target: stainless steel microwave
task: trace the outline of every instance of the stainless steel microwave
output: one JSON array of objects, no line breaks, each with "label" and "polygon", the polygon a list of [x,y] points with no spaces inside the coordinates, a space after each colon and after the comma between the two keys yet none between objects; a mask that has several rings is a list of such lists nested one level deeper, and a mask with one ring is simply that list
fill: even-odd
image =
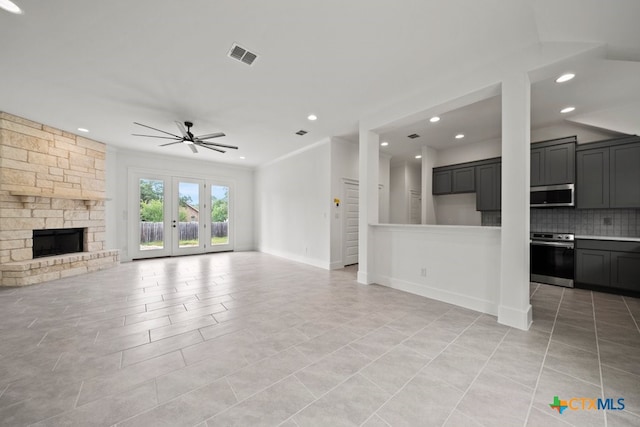
[{"label": "stainless steel microwave", "polygon": [[558,185],[531,187],[530,192],[530,206],[539,208],[554,207],[570,207],[575,206],[574,184],[561,184]]}]

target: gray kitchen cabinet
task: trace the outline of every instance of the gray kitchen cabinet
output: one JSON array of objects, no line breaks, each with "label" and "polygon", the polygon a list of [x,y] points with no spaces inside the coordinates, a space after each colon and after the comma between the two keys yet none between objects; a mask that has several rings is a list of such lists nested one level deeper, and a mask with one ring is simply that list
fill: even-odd
[{"label": "gray kitchen cabinet", "polygon": [[494,163],[492,164],[481,165],[476,167],[476,211],[496,211],[501,209],[501,163]]},{"label": "gray kitchen cabinet", "polygon": [[640,290],[640,253],[615,252],[611,252],[611,287],[639,292]]},{"label": "gray kitchen cabinet", "polygon": [[590,208],[609,208],[609,148],[591,149],[576,152],[577,172],[576,199],[576,207],[585,209]]},{"label": "gray kitchen cabinet", "polygon": [[449,194],[452,192],[452,170],[436,171],[434,168],[433,175],[432,194],[436,195]]},{"label": "gray kitchen cabinet", "polygon": [[530,183],[531,187],[573,183],[575,182],[575,152],[576,136],[546,141],[532,144],[531,154],[530,158],[531,162],[531,176]]},{"label": "gray kitchen cabinet", "polygon": [[469,166],[470,167],[465,167],[453,169],[453,180],[452,193],[469,193],[475,191],[475,167]]},{"label": "gray kitchen cabinet", "polygon": [[579,145],[576,153],[577,171],[576,196],[578,208],[640,208],[640,137],[635,136]]},{"label": "gray kitchen cabinet", "polygon": [[530,154],[531,170],[530,186],[540,186],[544,185],[544,148],[538,148],[536,149],[532,149]]},{"label": "gray kitchen cabinet", "polygon": [[611,254],[609,251],[584,249],[576,249],[575,281],[584,284],[606,286],[610,286],[610,262]]},{"label": "gray kitchen cabinet", "polygon": [[578,284],[602,286],[614,290],[640,292],[640,242],[608,240],[578,239],[576,243],[575,256],[575,282]]},{"label": "gray kitchen cabinet", "polygon": [[617,146],[610,147],[610,208],[640,208],[640,143]]},{"label": "gray kitchen cabinet", "polygon": [[545,148],[544,163],[545,185],[550,185],[571,183],[575,183],[575,142],[547,147]]}]

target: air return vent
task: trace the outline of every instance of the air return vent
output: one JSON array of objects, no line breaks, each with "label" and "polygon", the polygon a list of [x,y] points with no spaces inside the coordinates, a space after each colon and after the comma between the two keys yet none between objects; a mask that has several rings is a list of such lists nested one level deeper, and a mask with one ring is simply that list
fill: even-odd
[{"label": "air return vent", "polygon": [[300,130],[296,132],[296,134],[302,136],[308,133],[309,132],[304,130]]},{"label": "air return vent", "polygon": [[234,43],[228,53],[228,56],[239,61],[244,63],[248,65],[252,65],[257,58],[257,54],[253,53],[238,45]]},{"label": "air return vent", "polygon": [[420,137],[420,135],[413,133],[415,134],[408,135],[407,137],[411,139],[415,139]]}]

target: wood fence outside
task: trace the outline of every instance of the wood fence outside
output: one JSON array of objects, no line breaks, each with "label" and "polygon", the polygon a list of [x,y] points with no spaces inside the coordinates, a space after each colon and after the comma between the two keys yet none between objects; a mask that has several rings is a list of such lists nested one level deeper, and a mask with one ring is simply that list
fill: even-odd
[{"label": "wood fence outside", "polygon": [[[164,223],[160,222],[140,222],[140,244],[163,241],[164,239]],[[199,224],[196,222],[178,222],[179,232],[179,240],[195,240],[198,238]],[[211,237],[224,237],[228,236],[228,222],[216,222],[211,224]]]}]

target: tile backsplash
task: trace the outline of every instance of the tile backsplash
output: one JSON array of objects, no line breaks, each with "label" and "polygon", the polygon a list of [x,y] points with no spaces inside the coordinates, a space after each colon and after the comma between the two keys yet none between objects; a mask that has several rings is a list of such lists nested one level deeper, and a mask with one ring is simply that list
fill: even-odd
[{"label": "tile backsplash", "polygon": [[[586,209],[564,208],[547,208],[543,209],[530,209],[530,231],[535,232],[566,232],[578,235],[609,236],[616,237],[640,237],[640,209]],[[482,225],[491,226],[499,226],[501,222],[501,212],[482,212]]]}]

